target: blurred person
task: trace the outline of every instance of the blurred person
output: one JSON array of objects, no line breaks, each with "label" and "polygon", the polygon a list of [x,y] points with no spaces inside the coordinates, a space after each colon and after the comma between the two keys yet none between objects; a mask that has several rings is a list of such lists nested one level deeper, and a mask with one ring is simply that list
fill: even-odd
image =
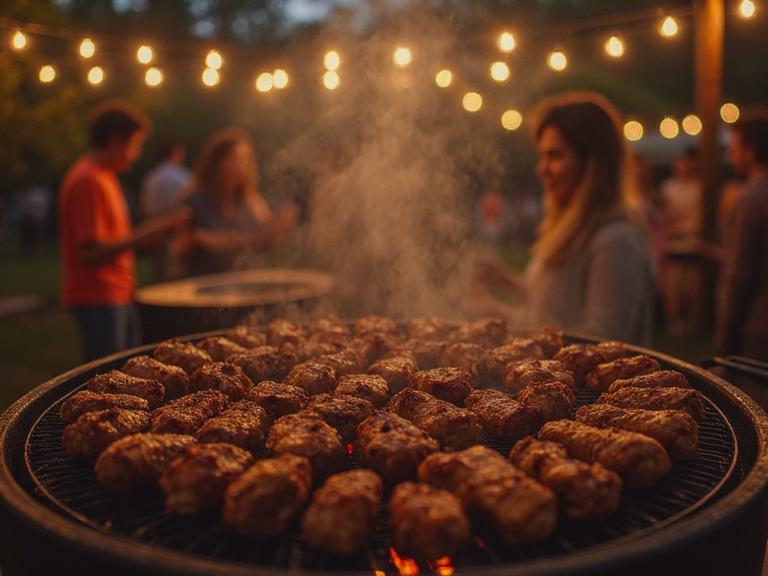
[{"label": "blurred person", "polygon": [[50,206],[50,192],[43,187],[37,186],[28,181],[20,190],[16,203],[16,208],[20,237],[20,252],[22,256],[34,257],[39,254],[41,247]]},{"label": "blurred person", "polygon": [[502,237],[505,231],[507,223],[506,218],[506,204],[504,196],[497,190],[493,190],[485,193],[479,198],[476,209],[481,229],[482,237],[486,240],[492,242],[498,242]]},{"label": "blurred person", "polygon": [[247,132],[234,128],[227,128],[213,134],[204,145],[195,168],[193,191],[187,201],[191,214],[191,231],[184,246],[189,272],[193,275],[211,274],[229,271],[248,264],[245,256],[252,251],[266,251],[278,244],[296,225],[298,215],[296,205],[288,204],[274,214],[259,190],[259,175],[254,146]]},{"label": "blurred person", "polygon": [[74,314],[83,342],[86,359],[92,360],[135,345],[139,342],[138,328],[132,304],[135,285],[134,247],[147,246],[163,239],[185,220],[184,211],[173,212],[148,221],[133,230],[123,190],[118,179],[118,174],[127,171],[139,157],[151,124],[142,112],[126,102],[106,101],[94,110],[90,120],[90,150],[75,162],[64,177],[58,198],[59,240],[63,277],[61,288],[62,301]]},{"label": "blurred person", "polygon": [[728,160],[737,175],[744,178],[743,188],[733,209],[733,216],[726,241],[719,297],[717,343],[719,351],[724,354],[738,354],[768,360],[768,108],[744,114],[732,127],[729,136]]},{"label": "blurred person", "polygon": [[691,146],[676,158],[673,167],[673,175],[661,184],[661,198],[666,240],[666,256],[664,282],[664,298],[669,332],[674,335],[681,336],[694,330],[699,320],[701,312],[701,274],[698,256],[702,235],[703,182],[697,171],[697,150]]},{"label": "blurred person", "polygon": [[575,93],[542,103],[538,108],[533,125],[538,154],[536,172],[543,186],[544,213],[530,260],[521,279],[496,264],[480,263],[477,270],[478,279],[486,285],[523,296],[525,304],[514,309],[501,308],[494,302],[488,311],[509,313],[520,328],[552,325],[568,331],[648,345],[652,336],[654,276],[642,205],[632,164],[622,136],[618,113],[606,99],[593,93]]},{"label": "blurred person", "polygon": [[728,236],[732,226],[734,214],[734,209],[741,194],[743,189],[744,183],[740,178],[733,177],[728,179],[723,185],[717,215],[719,238],[724,241]]}]

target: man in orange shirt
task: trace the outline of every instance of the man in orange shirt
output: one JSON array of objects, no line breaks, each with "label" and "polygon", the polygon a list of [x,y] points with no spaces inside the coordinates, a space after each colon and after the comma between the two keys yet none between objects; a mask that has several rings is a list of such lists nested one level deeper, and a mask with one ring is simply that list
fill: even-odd
[{"label": "man in orange shirt", "polygon": [[130,168],[138,158],[151,125],[144,113],[126,103],[113,101],[100,105],[92,115],[90,129],[90,150],[73,165],[65,176],[59,195],[59,241],[63,267],[62,300],[74,313],[83,341],[86,359],[93,360],[139,343],[138,328],[132,303],[135,286],[135,266],[134,247],[160,241],[184,221],[185,214],[177,212],[152,220],[133,231],[129,212],[117,174]]}]

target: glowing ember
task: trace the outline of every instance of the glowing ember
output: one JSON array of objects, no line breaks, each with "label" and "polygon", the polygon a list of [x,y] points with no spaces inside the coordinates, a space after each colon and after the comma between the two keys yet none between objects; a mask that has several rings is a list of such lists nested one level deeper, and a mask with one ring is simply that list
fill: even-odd
[{"label": "glowing ember", "polygon": [[400,576],[415,576],[419,574],[419,568],[415,560],[408,558],[404,558],[398,555],[398,554],[391,546],[389,549],[391,560],[398,570]]},{"label": "glowing ember", "polygon": [[455,570],[452,564],[452,561],[450,557],[446,556],[436,560],[430,567],[434,572],[440,576],[451,576],[454,574]]}]

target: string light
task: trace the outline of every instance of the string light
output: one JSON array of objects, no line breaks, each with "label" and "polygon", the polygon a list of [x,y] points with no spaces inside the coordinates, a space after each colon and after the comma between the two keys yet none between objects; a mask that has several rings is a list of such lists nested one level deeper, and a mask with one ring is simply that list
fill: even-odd
[{"label": "string light", "polygon": [[498,82],[503,82],[507,81],[510,77],[510,70],[508,66],[505,62],[498,61],[491,64],[490,69],[490,75],[492,79]]},{"label": "string light", "polygon": [[90,84],[94,85],[98,85],[102,83],[105,77],[103,69],[99,66],[94,66],[90,68],[87,74],[87,80]]},{"label": "string light", "polygon": [[92,58],[95,54],[96,50],[96,46],[94,42],[89,38],[85,38],[80,41],[78,52],[80,57],[86,59]]},{"label": "string light", "polygon": [[625,123],[623,128],[623,132],[626,139],[633,142],[638,141],[643,137],[644,131],[643,125],[638,121],[634,120],[630,120]]},{"label": "string light", "polygon": [[327,71],[335,71],[339,68],[341,61],[339,53],[335,50],[331,50],[326,52],[324,56],[324,65]]},{"label": "string light", "polygon": [[153,50],[150,46],[146,45],[142,45],[137,49],[136,56],[139,63],[144,64],[148,64],[153,60],[154,56]]},{"label": "string light", "polygon": [[160,85],[163,81],[163,74],[161,70],[154,66],[147,69],[145,73],[145,82],[148,86],[152,87],[156,87]]},{"label": "string light", "polygon": [[212,69],[216,71],[220,70],[223,65],[223,57],[217,50],[209,50],[205,58],[205,64],[206,68]]},{"label": "string light", "polygon": [[500,51],[505,53],[509,53],[513,51],[516,47],[516,41],[515,37],[511,32],[505,31],[500,34],[498,38],[497,44]]},{"label": "string light", "polygon": [[698,116],[694,114],[690,114],[685,116],[681,123],[684,132],[689,135],[694,136],[698,135],[702,130],[702,123]]},{"label": "string light", "polygon": [[323,75],[323,79],[322,77],[324,87],[329,90],[333,90],[337,89],[340,83],[340,78],[338,73],[334,70],[327,70]]},{"label": "string light", "polygon": [[662,136],[667,139],[672,139],[676,138],[679,134],[679,126],[677,121],[670,117],[665,117],[661,122],[659,126],[659,131]]},{"label": "string light", "polygon": [[212,68],[205,68],[202,73],[201,78],[202,82],[205,86],[210,88],[215,86],[219,84],[220,80],[220,73],[216,70]]},{"label": "string light", "polygon": [[281,90],[286,88],[289,82],[289,78],[287,72],[283,69],[275,69],[272,75],[272,80],[274,88]]},{"label": "string light", "polygon": [[564,52],[557,50],[550,53],[548,57],[548,66],[552,69],[559,72],[564,70],[567,66],[567,58]]},{"label": "string light", "polygon": [[733,123],[737,121],[740,115],[740,111],[737,105],[733,103],[728,102],[723,104],[720,109],[720,115],[724,122],[729,123]]},{"label": "string light", "polygon": [[753,0],[742,0],[739,5],[738,8],[739,15],[743,18],[747,19],[751,19],[755,14],[757,9],[756,5]]},{"label": "string light", "polygon": [[605,51],[610,57],[615,58],[619,58],[623,56],[625,52],[625,48],[624,44],[620,38],[616,36],[611,36],[605,43],[604,47]]},{"label": "string light", "polygon": [[273,87],[273,78],[271,73],[264,72],[259,74],[255,82],[255,87],[258,92],[265,93],[271,91]]},{"label": "string light", "polygon": [[453,76],[452,72],[448,69],[442,69],[436,74],[435,78],[435,82],[438,87],[442,88],[446,88],[451,85],[453,80]]},{"label": "string light", "polygon": [[518,111],[514,109],[509,109],[504,112],[501,117],[501,124],[503,128],[509,131],[513,131],[518,129],[522,125],[523,119],[522,114]]},{"label": "string light", "polygon": [[679,26],[675,18],[671,16],[667,16],[663,21],[659,29],[661,36],[668,38],[674,37],[678,34],[679,30]]},{"label": "string light", "polygon": [[39,78],[40,82],[45,83],[52,83],[56,76],[56,72],[55,68],[51,65],[45,65],[40,68],[39,73]]},{"label": "string light", "polygon": [[480,110],[482,106],[483,102],[482,96],[476,92],[467,92],[463,97],[462,101],[462,105],[465,110],[469,112],[476,112]]},{"label": "string light", "polygon": [[412,60],[412,53],[410,49],[406,47],[397,47],[393,53],[393,61],[397,66],[401,67],[405,67],[411,64]]},{"label": "string light", "polygon": [[21,30],[16,30],[11,39],[11,47],[15,50],[19,51],[24,49],[27,45],[28,41],[26,36]]}]

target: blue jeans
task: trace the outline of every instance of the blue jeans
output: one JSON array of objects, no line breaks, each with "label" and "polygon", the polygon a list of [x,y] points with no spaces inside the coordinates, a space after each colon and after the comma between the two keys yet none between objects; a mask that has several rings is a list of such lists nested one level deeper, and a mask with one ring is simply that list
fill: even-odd
[{"label": "blue jeans", "polygon": [[132,304],[116,306],[84,306],[71,308],[77,322],[83,345],[84,356],[88,362],[140,344],[139,328],[135,310]]}]

